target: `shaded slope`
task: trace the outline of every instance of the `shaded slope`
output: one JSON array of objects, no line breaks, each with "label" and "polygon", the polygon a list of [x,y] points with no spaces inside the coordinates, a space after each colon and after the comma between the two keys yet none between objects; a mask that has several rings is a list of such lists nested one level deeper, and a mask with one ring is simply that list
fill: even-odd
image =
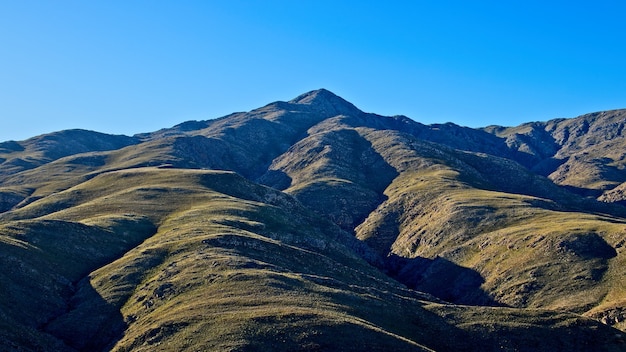
[{"label": "shaded slope", "polygon": [[[111,216],[108,226],[97,226],[68,221],[52,220],[30,220],[26,222],[3,222],[0,232],[1,261],[4,269],[0,275],[2,286],[0,290],[0,313],[3,317],[4,326],[0,335],[0,346],[6,347],[15,342],[23,348],[32,344],[34,350],[39,350],[43,347],[62,350],[64,345],[57,339],[41,331],[52,319],[66,311],[69,299],[74,294],[78,280],[95,268],[116,258],[154,232],[154,226],[140,217],[124,216]],[[30,342],[22,344],[26,339]]]}]

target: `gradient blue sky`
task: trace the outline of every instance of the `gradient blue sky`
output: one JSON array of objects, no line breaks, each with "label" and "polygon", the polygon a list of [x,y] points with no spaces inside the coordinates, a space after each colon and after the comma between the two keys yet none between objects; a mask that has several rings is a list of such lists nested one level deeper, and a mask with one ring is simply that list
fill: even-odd
[{"label": "gradient blue sky", "polygon": [[362,110],[387,115],[403,114],[425,124],[451,122],[466,126],[515,125],[524,122],[574,116],[589,112],[626,107],[626,1],[328,1],[324,0],[258,1],[123,0],[69,1],[0,0],[0,140],[19,140],[47,132],[76,127],[118,134],[148,132],[189,120],[206,120],[237,111],[246,111],[277,100],[288,100],[311,89],[326,88],[350,101]]}]

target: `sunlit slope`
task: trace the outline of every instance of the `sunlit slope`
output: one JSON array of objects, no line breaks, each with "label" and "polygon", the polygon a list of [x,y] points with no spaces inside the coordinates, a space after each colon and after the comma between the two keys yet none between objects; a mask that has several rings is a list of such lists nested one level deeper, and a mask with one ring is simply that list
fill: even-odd
[{"label": "sunlit slope", "polygon": [[[568,149],[578,158],[588,150],[620,161],[614,140],[622,132],[611,134],[602,148],[594,150],[599,134],[583,143],[558,143],[564,127],[590,118],[478,130],[448,124],[425,126],[402,116],[384,117],[363,112],[326,90],[317,90],[294,99],[208,121],[191,121],[160,131],[123,138],[77,130],[0,144],[0,221],[0,283],[0,349],[69,351],[118,350],[503,350],[623,350],[625,337],[617,328],[626,329],[626,288],[623,283],[626,211],[620,204],[622,185],[605,191],[599,199],[614,202],[609,205],[583,196],[595,186],[555,184],[552,172],[562,164],[553,156]],[[599,184],[614,186],[621,170],[618,162],[610,173],[591,171]],[[585,133],[612,130],[601,114]],[[606,158],[593,163],[611,164]],[[20,162],[30,155],[30,164]]]},{"label": "sunlit slope", "polygon": [[[62,192],[41,199],[3,216],[2,245],[9,270],[4,272],[1,313],[10,325],[3,329],[3,347],[20,346],[36,350],[46,346],[46,350],[230,350],[338,350],[455,350],[494,349],[503,344],[513,347],[525,344],[551,346],[571,344],[582,341],[610,350],[620,346],[614,332],[596,322],[567,314],[554,316],[538,311],[482,310],[470,307],[458,308],[402,287],[354,254],[360,243],[335,225],[314,215],[292,198],[277,191],[254,184],[231,172],[149,168],[107,172]],[[494,321],[488,327],[476,323],[480,320]]]},{"label": "sunlit slope", "polygon": [[[365,343],[388,348],[419,350],[418,344],[380,326],[380,322],[366,320],[376,315],[359,317],[360,308],[352,306],[355,300],[370,291],[399,289],[354,255],[342,242],[351,242],[351,238],[330,223],[314,224],[293,200],[267,188],[255,186],[233,174],[204,175],[209,183],[205,201],[193,201],[185,208],[172,213],[164,219],[155,235],[120,259],[90,274],[89,285],[108,303],[119,307],[128,327],[123,337],[114,348],[139,350],[197,348],[214,350],[260,347],[284,349],[320,345],[348,347],[354,343],[350,340],[342,341],[335,338],[343,328],[362,335]],[[53,323],[50,329],[64,331],[76,321],[75,317],[92,316],[94,304],[89,300]],[[224,194],[218,190],[225,190],[240,197]]]},{"label": "sunlit slope", "polygon": [[[191,343],[185,336],[195,329],[193,346],[218,350],[231,346],[277,346],[284,349],[306,346],[353,346],[352,340],[337,341],[338,330],[352,330],[364,338],[363,343],[404,350],[422,350],[409,328],[400,326],[389,315],[379,322],[378,301],[370,299],[370,313],[352,304],[371,292],[380,296],[389,290],[403,294],[419,308],[416,296],[406,292],[357,257],[349,248],[356,241],[329,222],[313,221],[294,200],[273,190],[255,185],[232,173],[201,171],[165,170],[153,168],[107,173],[53,196],[39,200],[7,216],[37,218],[24,225],[25,221],[12,221],[3,232],[4,252],[23,251],[13,259],[19,270],[5,273],[5,290],[15,287],[18,292],[5,292],[2,302],[13,303],[2,310],[15,324],[16,342],[29,330],[37,337],[30,343],[45,342],[52,335],[83,351],[105,347],[124,335],[116,349],[144,346],[147,351],[153,349],[155,344],[180,349]],[[142,236],[148,240],[119,259],[114,258],[135,246]],[[109,260],[114,261],[81,280],[82,276]],[[45,213],[45,209],[57,209],[50,205],[64,203],[63,210]],[[391,302],[389,306],[400,313],[403,305]],[[277,331],[275,322],[283,321],[285,329]],[[447,330],[447,324],[441,321],[439,329]],[[42,315],[42,306],[50,311]],[[29,296],[19,295],[24,290]]]},{"label": "sunlit slope", "polygon": [[[111,151],[139,143],[139,139],[125,136],[109,135],[91,131],[79,130],[67,130],[34,137],[24,141],[9,141],[0,143],[0,212],[6,211],[23,202],[28,202],[56,191],[64,189],[79,182],[75,177],[81,177],[88,172],[102,166],[106,163],[106,151]],[[63,161],[55,163],[58,159]]]},{"label": "sunlit slope", "polygon": [[418,142],[400,143],[412,139],[398,135],[386,137],[398,142],[395,148],[382,147],[383,140],[373,141],[383,157],[401,173],[383,193],[388,197],[356,230],[357,236],[387,258],[386,269],[395,277],[415,289],[432,293],[441,298],[460,303],[498,305],[569,310],[582,313],[624,304],[625,293],[622,246],[626,240],[626,220],[599,212],[604,208],[559,189],[548,181],[500,158],[457,151]]},{"label": "sunlit slope", "polygon": [[76,130],[63,131],[35,137],[24,141],[12,141],[0,143],[0,212],[22,206],[42,197],[66,189],[102,172],[131,168],[152,166],[203,169],[231,170],[253,180],[264,174],[273,160],[306,135],[307,129],[325,119],[344,113],[362,114],[358,109],[346,101],[325,90],[318,90],[298,97],[289,102],[276,102],[249,112],[232,114],[217,120],[188,122],[166,129],[133,137],[113,136],[90,131]]},{"label": "sunlit slope", "polygon": [[0,182],[4,182],[6,178],[22,171],[32,169],[58,159],[80,153],[113,150],[138,143],[138,138],[116,135],[111,135],[85,130],[65,130],[34,137],[24,141],[8,141],[0,143]]},{"label": "sunlit slope", "polygon": [[359,119],[339,115],[309,129],[309,135],[275,160],[263,181],[292,194],[304,204],[347,229],[356,225],[355,234],[379,255],[366,257],[397,279],[415,289],[432,293],[449,301],[467,304],[562,309],[588,314],[621,327],[625,294],[621,250],[625,239],[624,210],[579,196],[534,173],[515,161],[483,153],[469,152],[418,139],[414,135],[383,128],[385,123],[392,125],[392,120],[380,118],[378,129],[369,127],[375,124],[364,117]]},{"label": "sunlit slope", "polygon": [[625,161],[626,157],[626,136],[624,132],[626,110],[612,110],[587,114],[571,119],[558,119],[545,122],[529,123],[509,128],[491,127],[486,130],[506,140],[506,144],[511,150],[515,150],[528,167],[547,176],[556,183],[570,188],[582,194],[597,197],[604,201],[613,202],[624,202],[624,192],[610,192],[626,181]]}]

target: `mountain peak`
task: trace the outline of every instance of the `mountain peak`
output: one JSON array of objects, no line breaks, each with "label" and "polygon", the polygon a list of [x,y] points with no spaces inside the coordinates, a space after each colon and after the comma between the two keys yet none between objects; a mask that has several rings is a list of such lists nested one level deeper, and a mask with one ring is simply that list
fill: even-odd
[{"label": "mountain peak", "polygon": [[351,103],[340,97],[328,90],[322,88],[322,89],[315,90],[302,94],[288,102],[294,104],[310,105],[316,109],[331,112],[337,115],[342,114],[348,115],[361,113],[361,111]]},{"label": "mountain peak", "polygon": [[290,101],[290,103],[301,104],[312,104],[319,100],[340,99],[344,100],[338,96],[327,89],[321,88],[322,89],[313,90],[306,93],[302,94]]}]

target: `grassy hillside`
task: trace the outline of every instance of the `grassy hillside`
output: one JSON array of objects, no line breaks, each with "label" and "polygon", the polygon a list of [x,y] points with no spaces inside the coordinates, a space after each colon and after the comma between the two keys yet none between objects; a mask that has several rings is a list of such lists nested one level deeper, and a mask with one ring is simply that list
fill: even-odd
[{"label": "grassy hillside", "polygon": [[[319,219],[292,198],[274,190],[251,183],[233,173],[150,168],[105,173],[82,184],[14,211],[2,232],[3,253],[14,253],[11,271],[3,273],[2,311],[13,328],[5,330],[6,346],[28,339],[30,347],[55,346],[60,350],[183,350],[187,349],[360,350],[367,348],[385,350],[472,349],[478,345],[491,350],[504,343],[514,346],[541,340],[526,336],[526,324],[531,324],[548,346],[575,343],[569,336],[571,330],[546,338],[552,330],[538,314],[506,310],[484,311],[469,307],[462,308],[438,303],[434,298],[405,289],[354,254],[355,239],[330,222]],[[599,330],[585,343],[596,342],[601,347],[619,346],[612,331],[595,322],[566,314],[553,318],[576,330]],[[486,319],[517,315],[518,327],[496,323],[487,328],[475,323],[476,315]],[[50,206],[71,198],[74,203],[58,210]]]},{"label": "grassy hillside", "polygon": [[[586,196],[600,197],[604,193],[613,189],[626,181],[624,148],[626,144],[624,129],[626,110],[613,110],[588,114],[572,119],[559,119],[541,123],[531,123],[511,128],[487,128],[488,131],[500,137],[505,138],[509,147],[526,155],[529,167],[546,175],[557,184],[566,186],[575,191]],[[613,197],[603,199],[610,202],[624,201],[622,197]]]},{"label": "grassy hillside", "polygon": [[[626,218],[620,204],[619,178],[591,170],[582,183],[556,182],[552,172],[578,157],[604,143],[590,137],[583,144],[565,136],[579,120],[530,124],[510,129],[494,127],[479,131],[450,124],[426,126],[401,116],[387,117],[364,113],[328,91],[318,90],[284,102],[210,121],[194,121],[133,137],[107,136],[84,131],[68,131],[0,145],[0,262],[5,269],[0,274],[0,350],[46,351],[295,350],[328,351],[380,350],[419,351],[580,350],[619,351],[625,348],[626,293],[623,248],[626,241]],[[621,132],[606,138],[607,150],[598,164],[621,170],[614,149]],[[594,122],[586,132],[609,130],[608,117],[594,116],[579,119]],[[580,190],[600,190],[612,204],[598,202]]]},{"label": "grassy hillside", "polygon": [[79,130],[67,130],[34,137],[24,141],[9,141],[0,143],[0,181],[24,170],[32,169],[63,157],[88,152],[113,150],[138,143],[138,139],[132,137],[109,135],[91,131]]}]

